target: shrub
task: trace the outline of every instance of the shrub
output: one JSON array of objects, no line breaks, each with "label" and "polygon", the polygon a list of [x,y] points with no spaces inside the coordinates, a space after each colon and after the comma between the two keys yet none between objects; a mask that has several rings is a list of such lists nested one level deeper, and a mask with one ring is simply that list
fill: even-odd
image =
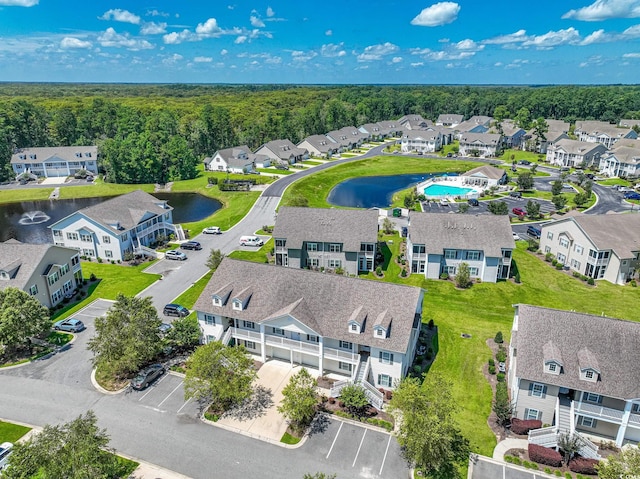
[{"label": "shrub", "polygon": [[401,277],[405,277],[407,276],[407,272],[406,269],[402,269],[401,273]]},{"label": "shrub", "polygon": [[558,452],[553,449],[547,448],[539,445],[533,444],[528,444],[528,450],[529,458],[533,461],[537,463],[546,465],[554,467],[562,467],[562,455]]},{"label": "shrub", "polygon": [[570,472],[566,472],[565,474],[565,478],[568,479],[573,479],[572,474]]},{"label": "shrub", "polygon": [[511,422],[511,430],[514,434],[521,435],[526,435],[530,430],[539,428],[542,426],[542,422],[539,420],[522,420],[517,418],[513,418]]},{"label": "shrub", "polygon": [[496,377],[498,382],[504,382],[505,380],[505,373],[499,372]]},{"label": "shrub", "polygon": [[428,327],[431,331],[434,327],[434,320],[432,319],[430,319],[428,323]]},{"label": "shrub", "polygon": [[564,266],[562,263],[558,262],[555,266],[556,269],[558,270],[562,270]]},{"label": "shrub", "polygon": [[580,278],[581,274],[577,271],[573,271],[572,274],[574,277],[579,278]]},{"label": "shrub", "polygon": [[545,254],[545,261],[548,262],[552,262],[554,258],[553,254],[549,252]]},{"label": "shrub", "polygon": [[554,258],[551,262],[552,266],[555,266],[553,267],[557,266],[558,262],[557,259]]},{"label": "shrub", "polygon": [[520,284],[521,282],[521,278],[519,273],[515,273],[517,274],[514,277],[515,283]]},{"label": "shrub", "polygon": [[637,282],[635,280],[631,280],[630,283],[631,286],[633,287],[637,287]]},{"label": "shrub", "polygon": [[504,458],[505,462],[509,463],[513,463],[513,457],[509,455],[506,455]]},{"label": "shrub", "polygon": [[382,276],[383,274],[382,267],[380,266],[379,265],[376,269],[376,275],[378,276]]},{"label": "shrub", "polygon": [[592,475],[596,475],[597,473],[596,467],[599,463],[599,461],[595,459],[584,458],[580,457],[577,457],[569,462],[569,469],[574,472],[584,474]]},{"label": "shrub", "polygon": [[548,474],[552,474],[552,472],[550,468],[549,467],[545,467],[544,470],[545,473]]},{"label": "shrub", "polygon": [[488,362],[489,366],[495,366],[495,362],[493,358],[489,358]]},{"label": "shrub", "polygon": [[595,283],[594,279],[589,277],[587,281],[588,284],[590,285],[594,285]]},{"label": "shrub", "polygon": [[440,279],[443,280],[448,280],[449,278],[449,274],[446,272],[444,272],[440,274]]},{"label": "shrub", "polygon": [[520,465],[522,464],[522,460],[518,457],[513,457],[513,464]]},{"label": "shrub", "polygon": [[580,279],[584,281],[587,281],[588,277],[585,275],[581,274]]},{"label": "shrub", "polygon": [[496,374],[496,370],[495,365],[490,365],[489,364],[488,369],[489,374],[494,375]]},{"label": "shrub", "polygon": [[496,360],[499,362],[504,362],[506,361],[506,357],[507,355],[504,346],[500,345],[499,348],[498,352],[496,354]]},{"label": "shrub", "polygon": [[561,477],[562,476],[562,472],[558,470],[557,471],[556,469],[555,474],[557,477]]},{"label": "shrub", "polygon": [[90,281],[94,282],[98,279],[97,278],[94,273],[91,273],[90,277]]},{"label": "shrub", "polygon": [[494,341],[499,344],[503,343],[503,335],[501,331],[498,331],[495,336]]}]

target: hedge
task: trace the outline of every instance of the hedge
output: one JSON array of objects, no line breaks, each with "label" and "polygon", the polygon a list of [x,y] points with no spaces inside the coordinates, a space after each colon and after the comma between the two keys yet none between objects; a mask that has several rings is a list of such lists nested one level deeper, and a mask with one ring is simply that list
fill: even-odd
[{"label": "hedge", "polygon": [[539,445],[533,444],[528,444],[528,450],[529,458],[533,461],[537,463],[546,465],[554,467],[562,467],[562,455],[558,452],[553,449],[547,448]]},{"label": "hedge", "polygon": [[574,472],[582,474],[592,475],[596,475],[597,473],[596,467],[599,463],[599,461],[595,459],[584,458],[580,457],[577,457],[569,462],[569,469]]},{"label": "hedge", "polygon": [[539,420],[522,420],[517,418],[513,418],[511,422],[511,430],[514,434],[521,435],[526,435],[530,430],[537,429],[542,427],[542,422]]}]

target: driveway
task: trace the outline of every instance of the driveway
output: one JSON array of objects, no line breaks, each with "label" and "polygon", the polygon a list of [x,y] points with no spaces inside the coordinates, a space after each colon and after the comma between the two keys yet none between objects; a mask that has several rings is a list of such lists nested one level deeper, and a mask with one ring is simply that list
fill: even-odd
[{"label": "driveway", "polygon": [[532,471],[521,467],[508,464],[483,456],[473,454],[470,459],[467,479],[494,479],[498,478],[519,479],[541,479],[551,477],[540,471]]}]

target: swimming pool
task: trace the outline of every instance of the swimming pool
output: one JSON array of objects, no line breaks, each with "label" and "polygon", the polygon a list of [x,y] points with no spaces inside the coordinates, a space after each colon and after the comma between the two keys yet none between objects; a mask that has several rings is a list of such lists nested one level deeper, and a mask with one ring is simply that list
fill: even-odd
[{"label": "swimming pool", "polygon": [[472,188],[468,188],[453,186],[438,184],[431,184],[424,189],[425,196],[439,197],[446,196],[463,196],[475,190]]}]

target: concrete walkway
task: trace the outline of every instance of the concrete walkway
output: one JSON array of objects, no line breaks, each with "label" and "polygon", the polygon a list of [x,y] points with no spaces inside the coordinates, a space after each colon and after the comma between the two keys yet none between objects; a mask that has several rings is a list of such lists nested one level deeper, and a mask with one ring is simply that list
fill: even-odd
[{"label": "concrete walkway", "polygon": [[527,450],[528,446],[528,440],[524,439],[509,438],[504,440],[497,444],[494,450],[493,455],[493,459],[504,462],[504,456],[508,450],[513,449],[522,449]]}]

